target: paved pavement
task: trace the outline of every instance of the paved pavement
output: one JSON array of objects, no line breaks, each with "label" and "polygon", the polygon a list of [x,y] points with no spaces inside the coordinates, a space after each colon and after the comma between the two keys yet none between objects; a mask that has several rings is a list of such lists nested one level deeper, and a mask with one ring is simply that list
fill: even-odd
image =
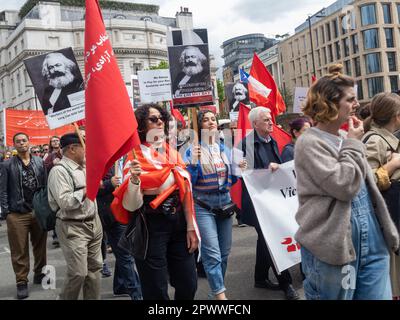
[{"label": "paved pavement", "polygon": [[[235,220],[233,228],[233,244],[229,260],[225,283],[227,290],[227,297],[232,300],[281,300],[285,299],[283,292],[264,289],[258,289],[253,287],[253,276],[255,260],[255,248],[257,236],[255,231],[252,227],[238,228]],[[29,276],[29,289],[30,295],[28,299],[35,300],[55,300],[59,293],[64,280],[65,266],[65,262],[61,250],[53,248],[50,233],[48,239],[48,265],[55,266],[56,276],[56,289],[51,289],[45,290],[39,285],[33,285],[33,271]],[[5,221],[1,221],[0,234],[0,300],[9,300],[15,299],[16,295],[15,278],[12,268],[7,237],[7,229]],[[102,279],[101,299],[106,300],[119,300],[128,298],[114,297],[112,290],[112,277]],[[198,289],[196,295],[196,300],[207,300],[209,289],[207,280],[203,278],[199,278],[198,283]],[[303,300],[304,296],[301,282],[301,278],[298,265],[290,269],[295,286]],[[114,258],[111,253],[108,257],[113,272]],[[173,297],[173,288],[170,291],[170,297]],[[33,264],[33,259],[31,253],[31,269]],[[270,278],[274,279],[273,274]]]}]

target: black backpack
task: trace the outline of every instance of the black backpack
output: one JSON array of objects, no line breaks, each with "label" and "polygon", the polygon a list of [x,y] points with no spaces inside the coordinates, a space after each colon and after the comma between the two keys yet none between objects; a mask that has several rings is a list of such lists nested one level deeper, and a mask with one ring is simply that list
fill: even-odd
[{"label": "black backpack", "polygon": [[[58,210],[54,211],[51,208],[48,201],[48,190],[47,185],[35,192],[33,199],[33,206],[35,214],[36,219],[39,225],[43,231],[50,231],[55,229],[56,219],[56,214]],[[74,191],[76,189],[74,180],[72,174],[69,169],[68,169],[63,165],[58,163],[54,166],[61,166],[68,172],[73,182]]]}]

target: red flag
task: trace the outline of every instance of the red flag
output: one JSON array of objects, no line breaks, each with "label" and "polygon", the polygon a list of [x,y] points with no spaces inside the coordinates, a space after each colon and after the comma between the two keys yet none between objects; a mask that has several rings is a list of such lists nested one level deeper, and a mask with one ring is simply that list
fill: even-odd
[{"label": "red flag", "polygon": [[170,105],[171,107],[171,113],[174,118],[178,121],[182,123],[184,129],[186,127],[186,123],[184,117],[179,110],[174,108],[172,103],[172,101]]},{"label": "red flag", "polygon": [[[240,102],[239,107],[239,111],[237,127],[238,133],[234,137],[234,143],[236,147],[240,142],[246,135],[248,130],[252,129],[251,125],[248,119],[248,115],[250,111],[250,107],[247,106]],[[233,185],[230,191],[230,194],[233,202],[241,209],[242,183],[239,179],[236,184]]]},{"label": "red flag", "polygon": [[312,75],[311,82],[312,80],[312,84],[316,82],[317,81],[317,77],[314,75]]},{"label": "red flag", "polygon": [[85,48],[84,52],[85,66],[85,109],[86,131],[86,155],[87,177],[87,196],[91,201],[95,199],[101,179],[115,161],[133,149],[139,142],[137,131],[137,124],[127,91],[105,28],[98,0],[86,0],[85,31]]},{"label": "red flag", "polygon": [[274,128],[272,134],[271,132],[271,137],[277,142],[279,153],[281,154],[283,150],[286,145],[292,142],[292,137],[287,132],[276,125],[274,123]]},{"label": "red flag", "polygon": [[[269,95],[267,99],[264,100],[264,102],[260,101],[253,101],[256,103],[262,103],[257,105],[268,107],[271,111],[274,121],[276,116],[286,111],[286,107],[284,101],[273,78],[269,72],[256,53],[254,53],[252,65],[250,72],[250,75],[255,79],[262,83],[266,87],[272,90]],[[251,89],[249,90],[250,100],[252,94]]]}]

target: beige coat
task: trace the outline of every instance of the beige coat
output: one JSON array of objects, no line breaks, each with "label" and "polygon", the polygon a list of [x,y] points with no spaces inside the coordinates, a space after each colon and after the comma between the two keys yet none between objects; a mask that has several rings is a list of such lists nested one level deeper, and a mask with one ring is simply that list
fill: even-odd
[{"label": "beige coat", "polygon": [[[363,141],[368,138],[365,143],[366,147],[366,154],[368,162],[372,169],[375,175],[375,180],[378,186],[381,191],[387,190],[390,186],[390,180],[400,181],[400,169],[397,169],[389,178],[387,171],[382,168],[383,165],[387,164],[390,159],[392,150],[400,154],[400,142],[391,132],[384,128],[380,128],[372,122],[371,129],[363,137]],[[370,135],[375,132],[377,134]]]}]

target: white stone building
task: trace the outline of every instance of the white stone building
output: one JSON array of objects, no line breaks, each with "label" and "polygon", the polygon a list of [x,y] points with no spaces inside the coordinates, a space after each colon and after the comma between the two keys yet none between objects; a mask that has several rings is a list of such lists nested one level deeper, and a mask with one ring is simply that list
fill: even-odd
[{"label": "white stone building", "polygon": [[[83,62],[85,15],[84,1],[77,0],[77,6],[65,6],[63,0],[49,2],[34,0],[28,0],[20,11],[6,11],[0,12],[0,106],[24,110],[41,110],[39,100],[35,98],[35,94],[27,72],[24,65],[23,60],[33,56],[72,46],[83,76],[84,74],[84,62]],[[123,77],[126,83],[130,84],[132,75],[143,69],[158,65],[162,61],[167,61],[167,47],[166,34],[169,29],[177,28],[188,29],[193,28],[192,13],[186,8],[181,8],[174,18],[158,16],[159,6],[125,2],[127,3],[113,2],[114,8],[102,8],[104,22],[108,33]],[[3,132],[2,116],[0,113],[0,132]]]}]

